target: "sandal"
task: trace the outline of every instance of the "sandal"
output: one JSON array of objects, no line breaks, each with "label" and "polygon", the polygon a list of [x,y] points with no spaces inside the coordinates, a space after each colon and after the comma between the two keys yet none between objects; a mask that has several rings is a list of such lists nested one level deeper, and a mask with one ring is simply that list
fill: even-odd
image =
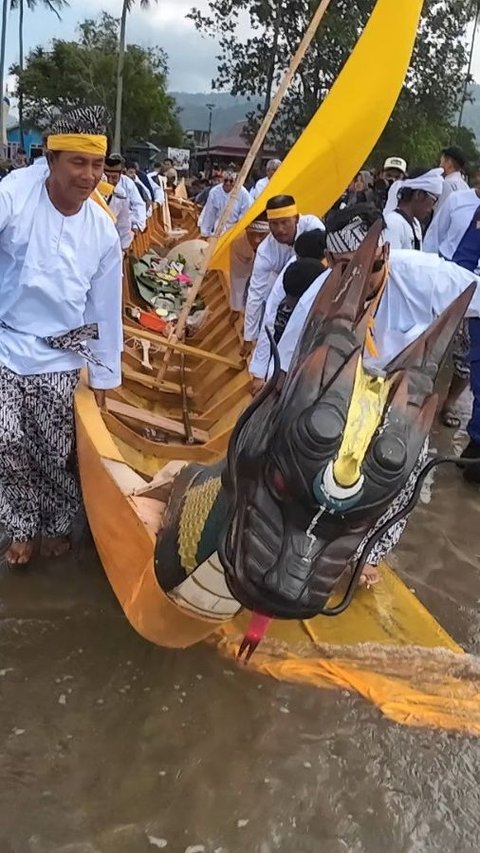
[{"label": "sandal", "polygon": [[461,419],[456,413],[454,409],[450,407],[445,407],[440,414],[440,420],[442,424],[448,428],[453,429],[459,429],[461,425]]}]

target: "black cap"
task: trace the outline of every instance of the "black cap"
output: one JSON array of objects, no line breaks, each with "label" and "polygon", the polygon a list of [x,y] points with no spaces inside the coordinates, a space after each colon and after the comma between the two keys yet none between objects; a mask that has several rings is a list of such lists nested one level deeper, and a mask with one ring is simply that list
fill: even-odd
[{"label": "black cap", "polygon": [[112,153],[105,158],[105,164],[111,168],[115,168],[119,166],[123,166],[125,161],[121,154]]},{"label": "black cap", "polygon": [[461,148],[457,146],[450,146],[442,149],[442,154],[450,158],[456,162],[461,169],[465,168],[466,164],[466,158]]}]

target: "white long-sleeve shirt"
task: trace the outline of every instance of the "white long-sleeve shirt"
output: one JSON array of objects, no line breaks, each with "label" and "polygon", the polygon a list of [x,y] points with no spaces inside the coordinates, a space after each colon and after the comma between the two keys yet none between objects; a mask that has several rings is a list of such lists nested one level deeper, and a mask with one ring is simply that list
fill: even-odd
[{"label": "white long-sleeve shirt", "polygon": [[120,240],[122,250],[128,249],[132,242],[133,238],[131,216],[129,203],[127,198],[123,191],[116,188],[108,201],[109,206],[116,219],[115,224]]},{"label": "white long-sleeve shirt", "polygon": [[91,323],[98,324],[99,339],[87,341],[87,345],[105,366],[88,365],[91,386],[100,389],[116,387],[121,383],[120,355],[122,350],[121,286],[122,262],[119,238],[112,220],[100,206],[89,198],[76,215],[64,216],[55,208],[49,198],[42,169],[30,169],[14,181],[0,184],[0,362],[15,373],[23,375],[74,370],[85,366],[85,359],[73,352],[50,348],[43,338],[47,336],[58,336]]},{"label": "white long-sleeve shirt", "polygon": [[[364,355],[365,366],[370,370],[381,370],[398,354],[421,335],[444,310],[475,280],[480,284],[480,279],[456,264],[429,253],[406,250],[393,250],[390,255],[388,280],[375,320],[374,337],[379,355],[375,358]],[[316,280],[301,298],[290,319],[279,343],[279,352],[282,371],[287,371],[306,320],[317,295],[329,274],[329,270]],[[468,317],[480,317],[480,289],[478,285],[467,313]]]},{"label": "white long-sleeve shirt", "polygon": [[415,236],[421,250],[423,242],[423,237],[420,222],[415,217],[412,221],[412,225],[400,214],[394,210],[383,215],[387,226],[384,232],[385,241],[390,244],[391,249],[415,249]]},{"label": "white long-sleeve shirt", "polygon": [[[220,183],[210,191],[207,201],[198,220],[202,237],[210,237],[215,233],[217,225],[221,217],[222,213],[228,202],[231,194],[226,192]],[[226,231],[239,221],[245,214],[251,205],[252,200],[247,190],[242,187],[224,229],[222,233]]]},{"label": "white long-sleeve shirt", "polygon": [[468,190],[469,186],[459,171],[458,171],[445,176],[442,194],[437,202],[434,213],[433,220],[438,216],[442,208],[452,193]]},{"label": "white long-sleeve shirt", "polygon": [[295,254],[288,262],[277,277],[266,302],[264,314],[260,332],[249,367],[250,374],[256,378],[265,379],[267,375],[271,352],[270,341],[267,333],[267,329],[273,333],[277,311],[280,304],[286,295],[283,284],[283,279],[284,273],[288,266],[296,260]]},{"label": "white long-sleeve shirt", "polygon": [[446,259],[451,260],[471,223],[476,211],[480,205],[480,199],[475,189],[468,189],[450,194],[438,215],[433,220],[424,239],[424,251],[439,254]]},{"label": "white long-sleeve shirt", "polygon": [[259,179],[251,190],[250,193],[252,200],[255,201],[259,197],[269,184],[269,180],[268,176],[263,178]]},{"label": "white long-sleeve shirt", "polygon": [[[246,306],[244,326],[244,341],[256,341],[259,335],[264,307],[271,289],[277,277],[290,259],[295,255],[294,246],[279,243],[270,233],[257,250],[249,287]],[[324,230],[324,226],[321,220],[313,215],[304,215],[299,217],[295,239],[304,232],[319,229]]]},{"label": "white long-sleeve shirt", "polygon": [[146,226],[146,205],[141,196],[135,184],[135,182],[125,175],[121,175],[117,185],[117,190],[122,190],[128,199],[130,210],[132,226],[133,229],[143,231]]},{"label": "white long-sleeve shirt", "polygon": [[[164,204],[165,198],[164,186],[163,181],[163,177],[154,171],[154,172],[147,173],[149,180],[150,185],[154,194],[154,198],[155,202],[161,206]],[[156,182],[158,178],[159,183]]]}]

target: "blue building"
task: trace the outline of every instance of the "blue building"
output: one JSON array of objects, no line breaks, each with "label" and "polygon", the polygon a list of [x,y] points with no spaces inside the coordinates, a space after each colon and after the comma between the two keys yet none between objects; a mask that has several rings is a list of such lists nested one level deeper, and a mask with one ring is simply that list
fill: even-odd
[{"label": "blue building", "polygon": [[[24,127],[24,150],[29,161],[40,154],[42,150],[42,135],[40,131],[31,129]],[[20,132],[18,118],[9,115],[7,122],[7,132],[8,154],[9,158],[13,158],[21,145],[20,140]]]}]

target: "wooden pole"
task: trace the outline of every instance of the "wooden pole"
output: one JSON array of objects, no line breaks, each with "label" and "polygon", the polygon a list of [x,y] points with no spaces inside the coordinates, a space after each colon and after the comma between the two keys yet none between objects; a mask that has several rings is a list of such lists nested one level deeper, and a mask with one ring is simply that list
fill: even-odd
[{"label": "wooden pole", "polygon": [[[175,331],[171,337],[172,341],[177,342],[184,332],[188,316],[201,287],[206,273],[217,246],[218,241],[224,230],[248,174],[263,143],[288,88],[332,0],[321,0],[313,17],[275,95],[272,100],[248,154],[238,174],[237,179],[216,228],[215,235],[211,238],[200,269],[189,291],[188,297],[179,316]],[[161,382],[168,366],[172,350],[170,349],[165,352],[164,360],[157,374],[156,381]]]}]

